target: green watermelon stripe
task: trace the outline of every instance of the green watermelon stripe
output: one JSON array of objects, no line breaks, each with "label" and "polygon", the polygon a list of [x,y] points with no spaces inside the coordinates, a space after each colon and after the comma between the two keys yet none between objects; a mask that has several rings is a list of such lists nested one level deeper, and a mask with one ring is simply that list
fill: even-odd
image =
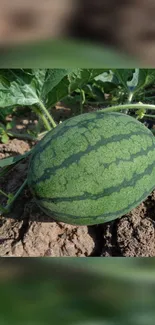
[{"label": "green watermelon stripe", "polygon": [[[129,138],[129,134],[123,135],[113,136],[107,139],[104,139],[103,137],[94,145],[88,145],[87,149],[84,151],[79,152],[76,154],[74,154],[65,159],[60,165],[45,169],[43,175],[34,181],[33,180],[33,184],[39,184],[37,183],[47,180],[45,179],[49,179],[49,176],[52,175],[52,176],[56,174],[57,170],[64,168],[66,168],[70,165],[76,161],[77,163],[80,161],[81,157],[83,157],[94,150],[95,151],[103,145],[107,145],[112,142],[115,143],[123,141],[125,139],[129,140],[132,136],[136,135],[138,136],[143,134],[146,135],[146,133],[144,132],[138,131],[140,132],[133,132]],[[142,149],[139,153],[131,155],[131,160],[133,155],[133,157],[138,157],[138,155],[144,152],[146,154],[151,150],[146,150]],[[149,145],[147,149],[152,149],[154,148],[154,144],[153,143],[150,147]],[[105,168],[109,167],[110,164],[103,164],[103,165]]]},{"label": "green watermelon stripe", "polygon": [[[88,219],[88,221],[87,225],[95,224],[94,223],[95,220],[97,224],[99,221],[103,222],[103,217],[104,218],[109,220],[107,221],[110,221],[116,218],[116,216],[122,216],[127,213],[130,212],[133,207],[133,203],[132,203],[125,208],[117,211],[113,213],[106,213],[96,216],[87,216],[82,216],[82,217],[77,215],[77,216],[71,214],[65,213],[60,213],[62,212],[57,213],[49,209],[42,206],[38,200],[35,200],[38,205],[44,211],[50,216],[53,214],[53,217],[58,217],[59,222],[60,221],[60,217],[65,218],[69,223],[74,224],[82,225],[84,220]],[[148,192],[146,190],[141,197],[138,200],[134,201],[134,205],[137,206],[148,196]],[[152,192],[154,188],[154,186],[153,185],[151,189],[150,187],[150,192]],[[76,220],[78,221],[76,224]],[[75,221],[75,222],[73,221],[74,219]],[[89,221],[92,220],[92,222]],[[106,221],[106,220],[104,221],[105,223]],[[68,221],[67,219],[68,216]],[[72,223],[71,221],[72,219]]]},{"label": "green watermelon stripe", "polygon": [[[52,147],[52,142],[62,136],[62,137],[65,136],[68,130],[74,128],[72,127],[76,127],[78,131],[81,127],[85,126],[87,132],[88,129],[87,126],[89,122],[94,122],[94,128],[98,129],[97,126],[96,119],[107,119],[107,114],[112,115],[116,118],[115,125],[116,126],[120,127],[120,123],[119,119],[120,115],[122,118],[122,114],[114,112],[110,113],[106,113],[106,114],[100,111],[99,111],[95,113],[91,113],[92,116],[93,114],[93,118],[84,120],[84,121],[79,120],[75,125],[68,125],[68,124],[72,119],[72,118],[69,119],[63,122],[64,123],[59,125],[53,130],[52,131],[52,135],[53,136],[49,138],[49,132],[42,140],[41,143],[39,142],[35,149],[32,159],[30,159],[29,168],[32,168],[34,176],[35,174],[35,167],[32,161],[32,160],[37,159],[37,155],[42,153],[48,146]],[[133,127],[132,126],[132,125],[135,127],[136,122],[138,131],[139,134],[140,132],[141,123],[140,122],[136,120],[132,121],[127,121],[127,123],[124,119],[124,125]],[[147,130],[148,132],[148,136],[150,132],[146,127],[146,129],[144,133],[145,135]],[[76,120],[80,117],[78,116],[73,119]],[[86,113],[85,116],[90,115],[90,113]],[[50,139],[46,143],[46,138],[47,140],[48,138]],[[83,118],[83,115],[81,115],[80,118]],[[116,122],[117,120],[118,118],[118,122]],[[142,128],[143,130],[143,126],[142,124]],[[62,127],[63,124],[63,129]]]},{"label": "green watermelon stripe", "polygon": [[[131,158],[133,159],[121,159],[121,162],[127,162],[131,161],[129,162],[133,163],[135,158],[139,157],[141,158],[147,156],[147,154],[148,154],[152,151],[150,150],[143,150],[143,149],[137,154],[138,153],[131,155]],[[119,165],[120,161],[117,157],[115,164],[116,162],[116,165]],[[104,167],[108,168],[111,164],[111,163],[107,164],[104,164]],[[154,143],[153,145],[148,148],[150,149],[154,149]],[[43,197],[40,199],[47,199],[47,197]],[[109,189],[110,188],[105,188],[105,191]],[[71,197],[73,200],[73,198],[76,199],[76,197]],[[136,176],[136,172],[134,175],[133,173],[133,178],[135,174]],[[61,199],[60,200],[60,201],[64,199],[63,198]],[[33,185],[32,183],[32,187],[33,189]],[[139,174],[141,175],[145,174],[143,173],[144,174]],[[142,154],[143,152],[143,156]],[[128,182],[130,182],[129,180]],[[79,197],[78,195],[77,197]],[[52,197],[51,199],[53,199]]]},{"label": "green watermelon stripe", "polygon": [[[33,160],[38,153],[38,146],[39,148],[39,154],[43,151],[49,146],[52,145],[52,142],[59,137],[64,136],[66,132],[74,127],[78,128],[79,126],[81,127],[85,126],[87,131],[88,127],[87,129],[88,122],[95,122],[93,127],[97,129],[97,125],[96,120],[97,119],[105,118],[105,115],[109,114],[107,113],[100,113],[100,115],[96,113],[93,118],[82,122],[81,121],[77,122],[74,126],[72,125],[68,125],[66,126],[72,118],[69,119],[63,122],[63,127],[62,129],[62,124],[58,125],[52,132],[54,131],[55,132],[49,140],[45,143],[47,137],[47,140],[49,136],[49,132],[43,139],[42,146],[39,142],[34,153]],[[131,125],[135,126],[135,122],[137,122],[137,127],[139,131],[140,125],[140,121],[139,123],[136,119],[134,122],[130,121],[131,122],[123,123],[127,126]],[[123,114],[116,113],[110,114],[113,115],[114,115],[117,120],[118,116],[115,114],[121,115]],[[115,124],[119,126],[120,124],[120,122],[119,122]],[[87,113],[85,115],[89,114],[91,113]],[[148,129],[148,133],[149,135],[149,131]],[[146,135],[146,130],[145,133]],[[101,116],[102,115],[104,116]]]},{"label": "green watermelon stripe", "polygon": [[50,202],[56,204],[54,203],[59,203],[63,201],[66,202],[78,201],[83,200],[91,199],[92,200],[96,200],[103,197],[104,196],[109,196],[113,193],[115,192],[119,192],[122,188],[124,188],[124,192],[126,187],[134,187],[139,180],[142,179],[143,176],[146,176],[151,174],[153,169],[155,166],[155,161],[153,161],[153,163],[149,165],[148,166],[144,171],[143,173],[137,175],[136,171],[133,175],[132,174],[133,179],[128,181],[126,181],[126,179],[118,186],[111,186],[110,188],[106,188],[101,192],[96,195],[92,195],[91,193],[85,192],[86,193],[80,196],[66,197],[57,197],[53,198],[41,197],[39,195],[39,201]]}]

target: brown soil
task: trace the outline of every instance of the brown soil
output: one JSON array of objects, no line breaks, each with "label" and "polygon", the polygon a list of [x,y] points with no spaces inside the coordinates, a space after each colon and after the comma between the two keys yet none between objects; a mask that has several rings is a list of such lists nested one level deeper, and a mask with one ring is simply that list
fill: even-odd
[{"label": "brown soil", "polygon": [[[44,214],[35,204],[28,188],[25,188],[20,196],[14,205],[10,214],[0,216],[0,256],[18,256],[16,257],[41,256],[103,256],[155,256],[155,191],[138,207],[134,209],[128,214],[117,220],[105,224],[94,226],[73,226],[66,224],[56,222]],[[28,164],[28,158],[17,165],[1,182],[0,188],[7,192],[15,193],[23,182],[26,176]],[[0,159],[13,155],[22,154],[27,151],[32,147],[33,143],[17,139],[11,139],[8,144],[0,144]],[[0,204],[5,204],[5,198],[0,195]]]}]

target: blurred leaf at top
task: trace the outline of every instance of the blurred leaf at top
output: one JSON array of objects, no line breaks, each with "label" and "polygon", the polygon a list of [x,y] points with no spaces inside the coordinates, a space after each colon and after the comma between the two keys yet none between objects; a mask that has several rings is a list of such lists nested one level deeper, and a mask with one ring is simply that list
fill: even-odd
[{"label": "blurred leaf at top", "polygon": [[76,67],[83,68],[102,68],[103,66],[107,68],[112,67],[117,68],[132,67],[138,65],[135,59],[129,57],[112,49],[87,42],[78,41],[72,40],[47,40],[45,41],[36,42],[29,44],[24,44],[2,49],[0,55],[0,68],[21,68],[19,67],[27,68],[31,67],[36,68],[53,68],[57,67],[62,68],[72,68]]}]

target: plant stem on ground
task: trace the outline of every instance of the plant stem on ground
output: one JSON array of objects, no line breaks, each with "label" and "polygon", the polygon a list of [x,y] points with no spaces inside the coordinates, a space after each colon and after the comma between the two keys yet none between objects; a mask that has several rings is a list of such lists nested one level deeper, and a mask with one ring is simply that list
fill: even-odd
[{"label": "plant stem on ground", "polygon": [[23,183],[14,196],[13,201],[12,200],[11,205],[14,201],[19,195],[27,184],[27,177]]},{"label": "plant stem on ground", "polygon": [[37,138],[32,136],[28,134],[20,134],[12,132],[7,132],[7,134],[9,137],[22,139],[25,140],[29,140],[33,141],[37,140]]},{"label": "plant stem on ground", "polygon": [[[4,207],[3,212],[9,213],[7,212],[9,212],[11,207],[14,202],[18,197],[24,188],[27,184],[27,177],[26,179],[18,190],[13,197],[13,198],[9,204],[7,204],[5,208]],[[9,197],[9,195],[5,194],[5,196]]]},{"label": "plant stem on ground", "polygon": [[8,198],[9,198],[9,195],[4,192],[0,189],[0,193],[4,196]]}]

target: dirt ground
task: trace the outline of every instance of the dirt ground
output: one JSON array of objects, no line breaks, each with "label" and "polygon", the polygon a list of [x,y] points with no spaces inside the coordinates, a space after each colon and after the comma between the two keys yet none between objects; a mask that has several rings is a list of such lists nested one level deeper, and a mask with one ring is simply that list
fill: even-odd
[{"label": "dirt ground", "polygon": [[[51,256],[55,257],[64,256],[80,257],[99,256],[105,257],[106,256],[140,256],[147,257],[155,256],[155,191],[139,206],[123,217],[112,222],[100,225],[92,226],[73,226],[66,224],[56,222],[47,216],[38,208],[33,199],[28,188],[25,188],[17,201],[16,201],[10,214],[4,216],[0,216],[0,256],[25,257],[32,257]],[[9,173],[5,179],[1,179],[0,188],[7,192],[15,193],[23,182],[26,176],[28,164],[28,159],[21,162]],[[34,143],[17,139],[11,139],[8,144],[0,144],[0,159],[13,155],[22,154],[30,149]],[[4,204],[5,198],[0,195],[0,204]],[[23,124],[25,129],[28,125],[26,118]],[[17,126],[18,130],[23,129],[19,122]]]}]

